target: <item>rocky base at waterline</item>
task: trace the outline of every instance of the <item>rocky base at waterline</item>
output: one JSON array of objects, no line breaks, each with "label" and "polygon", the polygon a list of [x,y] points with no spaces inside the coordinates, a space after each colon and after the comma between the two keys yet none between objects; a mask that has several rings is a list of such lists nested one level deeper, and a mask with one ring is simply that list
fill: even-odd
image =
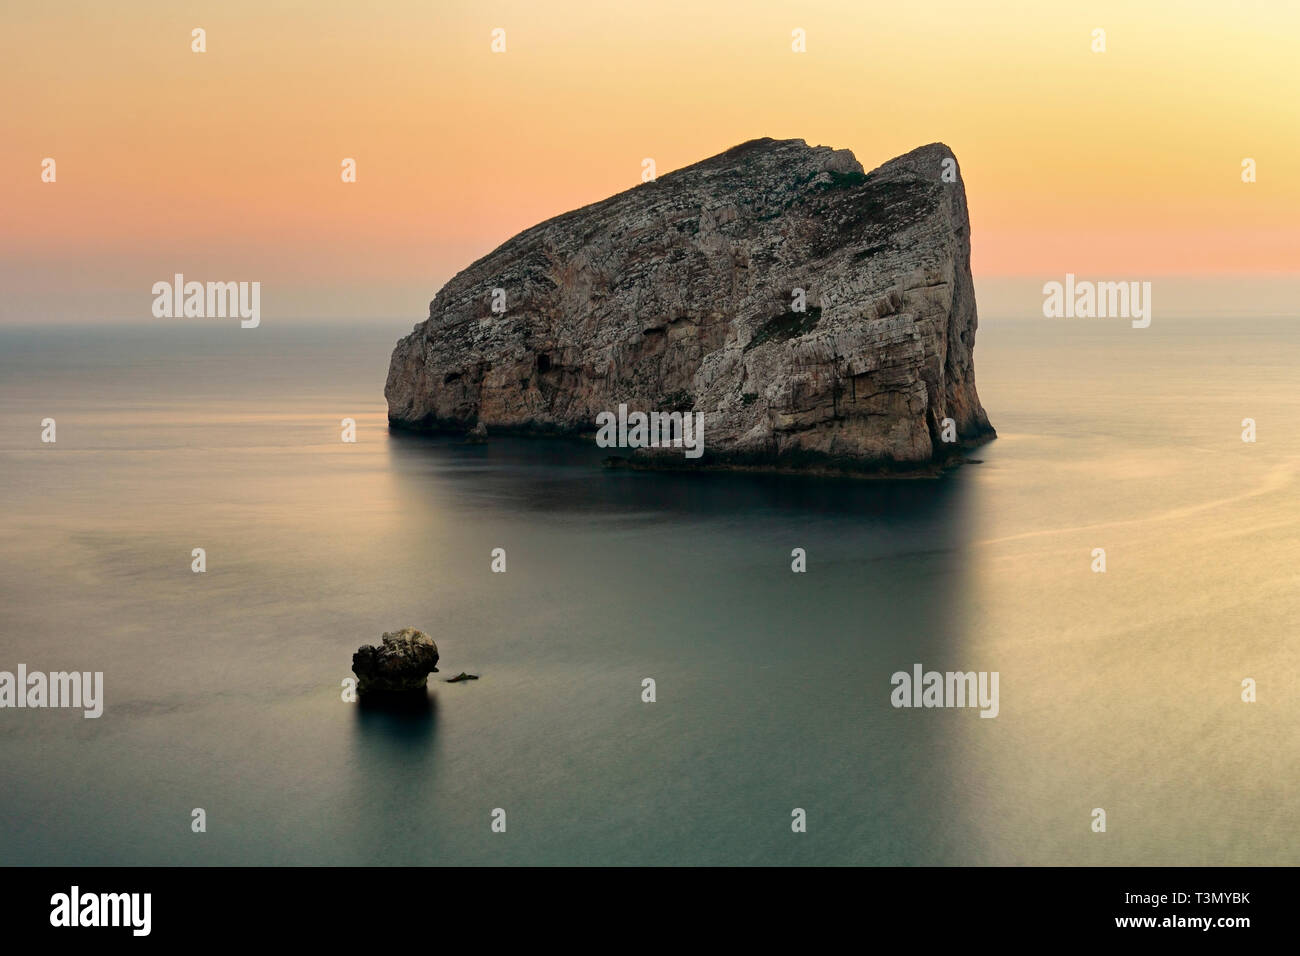
[{"label": "rocky base at waterline", "polygon": [[580,434],[594,432],[596,415],[624,405],[644,412],[694,412],[704,417],[704,454],[696,460],[662,452],[619,450],[645,467],[757,468],[822,473],[928,470],[995,435],[976,393],[972,357],[978,318],[970,269],[970,233],[964,185],[952,151],[939,143],[922,147],[867,173],[850,151],[762,138],[526,230],[449,280],[430,304],[429,317],[395,346],[385,388],[392,427],[462,435],[483,425],[495,434]]},{"label": "rocky base at waterline", "polygon": [[972,442],[959,446],[951,454],[925,463],[909,464],[888,460],[857,460],[824,456],[792,456],[775,461],[761,456],[733,456],[721,461],[698,462],[662,454],[606,457],[602,463],[606,469],[637,471],[681,471],[748,472],[768,474],[875,480],[916,479],[935,479],[966,464],[983,464],[982,460],[965,456],[961,452],[977,443]]},{"label": "rocky base at waterline", "polygon": [[438,671],[439,654],[435,642],[426,634],[411,626],[398,631],[383,633],[380,645],[362,645],[353,656],[352,669],[358,680],[357,690],[361,698],[374,700],[389,697],[397,698],[413,695],[422,695],[426,692],[428,675]]}]

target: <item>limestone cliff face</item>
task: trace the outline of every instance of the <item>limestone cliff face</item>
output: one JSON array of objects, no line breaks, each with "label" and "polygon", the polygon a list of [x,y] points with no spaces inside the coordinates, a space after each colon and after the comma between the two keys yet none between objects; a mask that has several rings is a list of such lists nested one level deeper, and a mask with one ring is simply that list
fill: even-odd
[{"label": "limestone cliff face", "polygon": [[[694,411],[705,416],[703,464],[822,470],[908,469],[926,467],[948,456],[956,446],[942,442],[943,419],[953,418],[959,442],[971,443],[994,433],[976,394],[972,358],[978,316],[970,271],[969,223],[963,181],[943,181],[947,146],[925,145],[867,174],[849,151],[763,138],[528,229],[455,276],[436,294],[428,317],[394,349],[385,390],[392,426],[462,433],[481,422],[492,432],[593,432],[596,415],[625,403],[634,411]],[[493,313],[493,289],[504,290],[505,313]],[[682,463],[681,451],[661,456]]]}]

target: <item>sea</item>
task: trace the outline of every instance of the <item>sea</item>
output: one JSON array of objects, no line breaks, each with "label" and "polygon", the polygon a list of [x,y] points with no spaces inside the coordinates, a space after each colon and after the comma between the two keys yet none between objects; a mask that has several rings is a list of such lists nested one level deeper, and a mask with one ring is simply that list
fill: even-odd
[{"label": "sea", "polygon": [[[391,348],[413,323],[402,319],[313,322],[166,320],[147,325],[0,326],[0,670],[103,672],[103,716],[72,709],[0,708],[0,864],[349,865],[1198,865],[1300,863],[1300,333],[1296,317],[1156,318],[1145,330],[1124,320],[983,318],[974,355],[979,394],[999,436],[941,479],[882,480],[609,470],[594,442],[490,436],[485,445],[388,430],[383,390]],[[351,653],[406,625],[428,632],[441,652],[427,707],[394,713],[349,700]],[[895,674],[922,671],[998,673],[997,716],[975,707],[895,707]]]}]

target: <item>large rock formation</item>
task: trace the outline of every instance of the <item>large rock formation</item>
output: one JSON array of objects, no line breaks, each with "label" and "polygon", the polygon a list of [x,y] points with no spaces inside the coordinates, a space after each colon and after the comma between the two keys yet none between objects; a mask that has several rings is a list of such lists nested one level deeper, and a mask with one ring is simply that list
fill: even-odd
[{"label": "large rock formation", "polygon": [[[693,411],[705,414],[704,458],[690,463],[679,450],[660,454],[661,463],[832,470],[922,470],[950,456],[956,447],[994,434],[975,390],[972,355],[978,318],[969,266],[970,236],[964,187],[951,151],[940,143],[919,148],[866,174],[850,151],[808,146],[804,141],[761,139],[528,229],[452,278],[431,302],[429,318],[395,346],[385,390],[391,426],[462,434],[479,423],[496,432],[594,432],[596,415],[625,403],[634,411]],[[944,419],[952,419],[957,443],[944,442]],[[505,313],[493,312],[494,289],[504,292]]]}]

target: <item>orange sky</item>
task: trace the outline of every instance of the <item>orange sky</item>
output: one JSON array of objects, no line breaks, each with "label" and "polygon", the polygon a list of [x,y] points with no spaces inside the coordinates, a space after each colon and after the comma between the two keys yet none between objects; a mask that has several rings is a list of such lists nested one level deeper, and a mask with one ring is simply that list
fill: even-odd
[{"label": "orange sky", "polygon": [[[106,3],[9,0],[0,11],[0,71],[6,96],[0,115],[0,175],[6,187],[0,223],[0,320],[149,319],[150,285],[179,271],[193,278],[262,281],[264,315],[408,315],[416,321],[440,284],[472,260],[532,223],[637,184],[643,157],[654,157],[661,174],[756,136],[792,137],[853,150],[867,168],[918,145],[942,139],[961,161],[971,206],[976,278],[1026,277],[1296,274],[1300,269],[1300,3],[998,3],[995,8],[964,2],[652,2],[278,2],[271,0]],[[1240,182],[1242,157],[1258,160],[1258,183]],[[342,158],[357,158],[358,183],[340,182]],[[207,29],[207,53],[190,52],[192,28]],[[791,53],[791,29],[806,29],[808,53]],[[490,52],[491,28],[506,29],[506,53]],[[57,183],[41,183],[41,160],[57,160]],[[1107,53],[1090,51],[1094,27],[1106,29]]]}]

